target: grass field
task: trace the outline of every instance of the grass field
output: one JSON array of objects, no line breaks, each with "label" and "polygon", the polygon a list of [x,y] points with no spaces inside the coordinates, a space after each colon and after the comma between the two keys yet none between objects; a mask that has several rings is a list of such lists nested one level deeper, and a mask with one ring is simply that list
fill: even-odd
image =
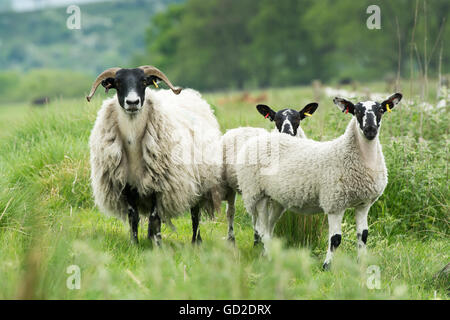
[{"label": "grass field", "polygon": [[[409,105],[403,102],[384,118],[381,139],[389,173],[388,187],[369,213],[369,257],[360,263],[356,262],[356,236],[353,213],[349,210],[344,218],[342,243],[330,272],[321,271],[321,266],[326,251],[327,224],[322,214],[308,219],[287,213],[277,227],[278,240],[274,242],[271,260],[261,256],[261,248],[253,248],[253,232],[250,220],[239,197],[235,222],[236,248],[225,241],[227,227],[224,205],[220,216],[201,223],[203,242],[201,246],[191,246],[191,222],[188,214],[175,221],[177,233],[163,226],[163,248],[152,248],[141,227],[139,246],[130,244],[127,226],[102,214],[94,207],[89,182],[89,154],[87,141],[101,101],[99,97],[89,104],[82,99],[53,101],[49,107],[34,108],[24,105],[0,106],[0,298],[93,299],[357,299],[449,299],[450,287],[448,279],[436,279],[432,276],[449,262],[450,244],[449,238],[448,129],[450,121],[448,109],[423,112],[417,101]],[[255,111],[255,103],[236,101],[241,93],[227,94],[218,93],[204,95],[214,108],[222,130],[247,125],[271,129],[272,125]],[[320,97],[320,108],[313,117],[301,122],[308,137],[320,140],[332,139],[342,134],[350,118],[337,110],[329,97]],[[267,104],[276,109],[289,106],[300,109],[314,98],[311,87],[267,90]],[[81,289],[69,289],[67,283],[71,284],[72,264],[80,268]],[[379,270],[379,289],[369,285],[374,284],[372,270]],[[314,222],[315,228],[306,227]],[[256,96],[262,92],[251,92]]]}]

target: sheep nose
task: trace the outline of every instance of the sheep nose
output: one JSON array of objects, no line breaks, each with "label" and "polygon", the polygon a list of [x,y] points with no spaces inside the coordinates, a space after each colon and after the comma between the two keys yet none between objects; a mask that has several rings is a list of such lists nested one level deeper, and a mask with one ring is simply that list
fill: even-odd
[{"label": "sheep nose", "polygon": [[285,123],[287,124],[284,124],[282,128],[281,133],[285,133],[287,134],[294,135],[294,132],[292,127],[289,123]]},{"label": "sheep nose", "polygon": [[131,100],[127,99],[126,102],[127,105],[138,105],[140,101],[139,97],[138,99],[134,100]]},{"label": "sheep nose", "polygon": [[364,128],[363,132],[367,139],[372,140],[374,139],[377,134],[377,128],[373,126],[369,126],[365,128]]}]

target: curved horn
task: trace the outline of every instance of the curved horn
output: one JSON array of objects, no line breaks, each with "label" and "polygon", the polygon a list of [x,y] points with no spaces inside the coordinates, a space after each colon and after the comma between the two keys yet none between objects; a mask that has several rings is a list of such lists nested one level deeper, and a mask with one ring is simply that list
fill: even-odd
[{"label": "curved horn", "polygon": [[91,90],[89,94],[86,98],[88,101],[89,102],[95,93],[97,88],[103,80],[104,80],[111,77],[115,77],[116,72],[122,68],[114,67],[116,68],[110,68],[104,71],[97,77],[92,86]]},{"label": "curved horn", "polygon": [[182,88],[175,88],[173,85],[164,73],[155,67],[148,65],[144,65],[146,66],[141,66],[138,68],[142,69],[147,76],[155,76],[164,81],[174,93],[178,95],[182,90]]}]

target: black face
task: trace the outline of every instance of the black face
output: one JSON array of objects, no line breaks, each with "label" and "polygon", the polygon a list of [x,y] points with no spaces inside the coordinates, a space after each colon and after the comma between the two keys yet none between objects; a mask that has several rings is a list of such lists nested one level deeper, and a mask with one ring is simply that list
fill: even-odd
[{"label": "black face", "polygon": [[353,114],[356,118],[360,128],[365,137],[369,140],[373,140],[377,136],[381,123],[381,119],[383,114],[390,111],[402,99],[402,95],[400,93],[396,93],[381,103],[370,101],[359,102],[355,105],[349,101],[338,97],[334,98],[333,102],[344,112]]},{"label": "black face", "polygon": [[289,134],[293,136],[297,134],[298,129],[301,120],[299,112],[295,110],[291,109],[282,109],[276,113],[274,118],[275,124],[279,132]]},{"label": "black face", "polygon": [[275,124],[279,132],[288,134],[293,136],[297,135],[298,128],[301,120],[311,115],[317,110],[318,104],[316,103],[310,103],[301,110],[297,111],[293,109],[283,109],[276,112],[269,107],[265,105],[258,105],[257,109],[265,118],[269,118],[270,121],[275,121]]},{"label": "black face", "polygon": [[354,108],[355,116],[358,122],[360,128],[368,140],[373,140],[377,136],[381,123],[381,117],[383,113],[380,103],[371,101],[357,103]]},{"label": "black face", "polygon": [[154,76],[146,76],[143,70],[139,68],[135,69],[120,69],[116,74],[115,78],[108,78],[102,81],[102,86],[108,90],[111,89],[116,89],[120,106],[129,114],[134,114],[140,111],[145,100],[145,90],[147,86],[155,84],[152,82],[160,80]]}]

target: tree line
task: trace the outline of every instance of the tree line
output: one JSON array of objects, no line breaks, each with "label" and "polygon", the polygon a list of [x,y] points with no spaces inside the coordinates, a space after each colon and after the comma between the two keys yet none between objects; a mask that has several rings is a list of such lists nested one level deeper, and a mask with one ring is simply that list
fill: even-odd
[{"label": "tree line", "polygon": [[[387,77],[409,77],[432,76],[437,73],[440,55],[443,71],[448,64],[449,41],[443,41],[450,30],[447,21],[450,4],[448,0],[398,0],[394,1],[372,0],[322,0],[318,1],[308,0],[188,0],[184,3],[171,5],[165,10],[152,17],[146,35],[147,48],[141,58],[142,62],[150,62],[167,72],[172,79],[186,86],[209,90],[222,89],[297,85],[310,83],[314,78],[326,82],[350,79],[361,81],[383,80]],[[381,29],[369,29],[366,24],[370,14],[365,11],[372,4],[379,5]]]}]

